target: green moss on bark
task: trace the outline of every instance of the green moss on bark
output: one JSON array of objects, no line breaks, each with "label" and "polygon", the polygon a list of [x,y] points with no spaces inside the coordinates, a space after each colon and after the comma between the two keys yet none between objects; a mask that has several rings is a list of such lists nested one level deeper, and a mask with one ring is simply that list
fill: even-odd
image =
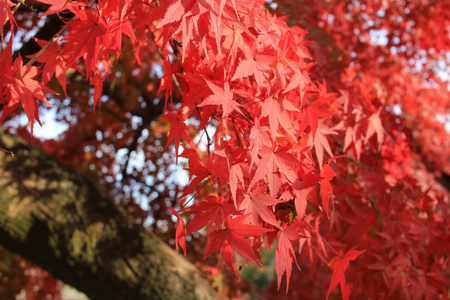
[{"label": "green moss on bark", "polygon": [[132,222],[122,209],[116,206],[89,178],[74,170],[59,164],[50,157],[9,135],[0,132],[0,144],[14,152],[15,157],[4,157],[0,159],[0,235],[0,243],[6,248],[38,264],[58,278],[82,291],[92,299],[217,299],[217,296],[193,265],[187,262],[157,238]]}]

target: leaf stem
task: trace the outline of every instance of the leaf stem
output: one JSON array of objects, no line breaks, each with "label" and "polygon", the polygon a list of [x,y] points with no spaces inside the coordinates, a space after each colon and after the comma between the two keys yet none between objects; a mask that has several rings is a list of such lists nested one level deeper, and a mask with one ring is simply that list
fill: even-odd
[{"label": "leaf stem", "polygon": [[342,258],[344,257],[336,251],[327,241],[321,234],[317,232],[313,226],[305,220],[306,216],[305,214],[302,219],[302,221],[308,225],[315,234],[319,236],[326,245],[338,256]]},{"label": "leaf stem", "polygon": [[198,195],[198,194],[204,187],[208,182],[207,179],[205,182],[197,191],[190,199],[181,206],[181,209],[184,209],[189,202],[195,197]]}]

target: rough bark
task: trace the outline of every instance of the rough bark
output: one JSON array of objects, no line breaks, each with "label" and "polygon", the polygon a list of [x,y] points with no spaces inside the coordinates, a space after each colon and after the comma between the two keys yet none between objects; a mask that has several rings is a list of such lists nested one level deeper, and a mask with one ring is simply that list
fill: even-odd
[{"label": "rough bark", "polygon": [[195,267],[180,256],[156,237],[134,223],[121,208],[116,206],[89,178],[70,168],[63,166],[39,150],[4,132],[0,132],[0,147],[13,151],[15,156],[2,155],[0,161],[0,244],[46,269],[55,277],[75,287],[92,299],[217,299],[217,296]]}]

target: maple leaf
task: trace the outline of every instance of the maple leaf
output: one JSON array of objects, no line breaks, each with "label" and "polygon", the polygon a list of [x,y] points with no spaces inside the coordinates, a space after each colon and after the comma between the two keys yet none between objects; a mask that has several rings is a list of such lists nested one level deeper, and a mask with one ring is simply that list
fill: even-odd
[{"label": "maple leaf", "polygon": [[205,81],[213,93],[213,94],[209,96],[197,106],[202,107],[206,105],[222,105],[223,112],[222,117],[224,118],[231,114],[234,111],[236,111],[242,115],[243,114],[239,107],[241,106],[237,101],[233,100],[234,96],[228,82],[225,82],[224,89],[205,79]]},{"label": "maple leaf", "polygon": [[312,64],[307,65],[304,67],[302,63],[293,61],[288,59],[286,59],[287,62],[292,69],[293,70],[293,74],[290,78],[288,85],[282,93],[286,93],[298,87],[299,87],[300,96],[302,101],[303,101],[307,86],[311,84],[311,80],[307,71],[312,67]]},{"label": "maple leaf", "polygon": [[293,185],[295,195],[295,199],[294,201],[297,214],[298,217],[301,218],[303,217],[306,211],[307,204],[307,200],[310,193],[316,189],[315,186],[321,179],[321,176],[316,174],[308,173],[303,176],[302,181],[301,188],[299,182]]},{"label": "maple leaf", "polygon": [[232,215],[241,215],[241,213],[234,208],[234,206],[226,202],[226,201],[223,197],[219,197],[212,195],[204,197],[205,201],[200,202],[182,210],[183,211],[198,212],[194,217],[189,223],[186,229],[186,234],[189,234],[193,232],[201,229],[207,225],[210,224],[215,227],[220,227],[222,223],[223,223],[227,216]]},{"label": "maple leaf", "polygon": [[[202,28],[208,27],[209,21],[205,14],[211,10],[204,6],[201,1],[196,1],[190,10],[182,17],[181,21],[182,41],[183,45],[182,52],[182,61],[184,62],[186,57],[186,53],[189,53],[191,46],[191,41],[194,37],[194,35],[201,36]],[[205,41],[203,38],[199,38],[203,40],[202,45],[203,50],[206,54],[208,52]]]},{"label": "maple leaf", "polygon": [[323,164],[324,156],[324,150],[331,156],[333,156],[330,145],[327,139],[326,135],[336,135],[337,132],[330,128],[324,123],[324,119],[320,119],[318,123],[318,127],[314,139],[312,133],[310,133],[308,141],[308,146],[314,145],[316,152],[317,158],[319,163],[319,167],[322,168]]},{"label": "maple leaf", "polygon": [[237,205],[237,192],[238,184],[244,182],[244,175],[243,173],[241,164],[233,164],[229,170],[230,178],[229,185],[230,183],[230,188],[235,205],[236,207]]},{"label": "maple leaf", "polygon": [[10,8],[11,7],[16,5],[9,0],[0,0],[0,25],[2,29],[3,27],[3,26],[7,21],[8,19],[10,22],[10,26],[12,32],[15,22],[14,17]]},{"label": "maple leaf", "polygon": [[207,97],[211,94],[211,90],[204,83],[204,78],[197,74],[190,74],[188,75],[180,74],[178,75],[186,80],[187,87],[182,100],[183,106],[187,107],[191,110],[196,110],[196,106],[201,98],[202,99]]},{"label": "maple leaf", "polygon": [[228,215],[225,220],[222,227],[215,230],[208,235],[207,245],[204,256],[205,258],[217,251],[220,250],[220,257],[223,252],[227,264],[238,279],[239,277],[235,268],[233,259],[234,257],[233,250],[243,257],[253,262],[261,267],[261,263],[257,260],[251,247],[245,239],[247,237],[255,236],[272,231],[271,229],[263,228],[259,226],[246,224],[244,223],[248,215],[237,216],[233,218]]},{"label": "maple leaf", "polygon": [[[195,187],[206,178],[210,176],[212,172],[209,167],[213,166],[211,165],[213,164],[207,162],[206,167],[205,164],[201,161],[197,163],[190,160],[189,161],[189,168],[185,168],[185,170],[189,172],[190,176],[190,179],[193,178],[189,185],[188,186],[180,197],[180,198],[184,198],[185,197],[189,194],[193,192]],[[183,154],[188,150],[189,149],[184,149]],[[182,155],[180,156],[184,157],[186,156]],[[195,178],[192,177],[195,176]]]},{"label": "maple leaf", "polygon": [[183,16],[186,12],[190,10],[190,9],[194,3],[194,1],[190,0],[174,0],[170,2],[171,3],[167,6],[166,11],[164,17],[158,24],[158,27],[161,27],[167,24],[175,22],[180,21]]},{"label": "maple leaf", "polygon": [[120,11],[119,13],[112,11],[109,20],[109,31],[111,35],[111,44],[110,46],[111,50],[116,50],[117,59],[120,54],[122,43],[122,35],[125,34],[133,40],[137,39],[136,38],[132,25],[128,17],[128,10],[130,3],[129,1],[120,1],[126,3],[121,3],[121,6],[119,7]]},{"label": "maple leaf", "polygon": [[[182,62],[185,62],[186,54],[190,49],[191,40],[195,40],[202,28],[210,27],[207,18],[201,18],[203,14],[210,13],[212,17],[215,16],[212,8],[207,1],[176,0],[169,3],[165,12],[163,19],[158,23],[158,27],[163,27],[163,38],[164,40],[163,45],[165,45],[167,40],[172,36],[179,33],[181,30],[183,47],[182,50]],[[205,43],[202,43],[203,49],[207,52]],[[203,39],[200,36],[199,39]]]},{"label": "maple leaf", "polygon": [[273,197],[264,193],[263,191],[263,187],[260,187],[255,190],[251,196],[247,194],[244,195],[244,199],[240,205],[239,209],[244,211],[244,214],[249,214],[250,224],[259,224],[258,217],[261,217],[262,220],[276,227],[280,227],[274,214],[267,206],[272,206],[278,204],[280,201]]},{"label": "maple leaf", "polygon": [[37,0],[42,3],[49,4],[50,6],[45,13],[41,14],[40,17],[43,17],[51,14],[55,14],[61,12],[65,10],[68,10],[75,14],[77,14],[76,13],[80,7],[82,7],[86,6],[86,4],[82,2],[78,1],[58,0]]},{"label": "maple leaf", "polygon": [[69,34],[60,41],[68,41],[61,52],[61,56],[70,58],[66,62],[68,67],[71,67],[80,57],[84,58],[86,69],[86,74],[88,78],[91,78],[96,65],[103,59],[108,60],[108,50],[105,45],[111,45],[112,37],[110,33],[105,18],[97,11],[93,12],[92,10],[84,11],[81,10],[77,12],[79,20],[73,21],[67,23],[70,27]]},{"label": "maple leaf", "polygon": [[262,158],[248,189],[249,190],[261,179],[267,175],[267,182],[269,186],[270,193],[274,198],[278,192],[281,185],[280,177],[279,173],[283,174],[286,179],[291,183],[295,181],[297,177],[295,171],[296,166],[298,165],[298,161],[293,155],[289,153],[284,149],[281,148],[276,151],[275,152],[273,147],[271,148],[265,148],[259,152]]},{"label": "maple leaf", "polygon": [[333,179],[336,174],[328,164],[326,164],[322,169],[320,174],[321,178],[320,183],[320,192],[322,200],[322,204],[325,212],[328,218],[330,217],[329,214],[328,209],[329,199],[329,195],[331,195],[331,200],[334,211],[333,190],[330,181]]},{"label": "maple leaf", "polygon": [[[219,52],[221,51],[220,42],[222,37],[224,24],[221,20],[220,16],[217,12],[218,8],[218,3],[215,1],[212,3],[214,7],[212,7],[208,1],[201,1],[205,7],[209,10],[210,22],[215,37],[216,43],[217,48]],[[220,2],[224,2],[226,1],[222,1]]]},{"label": "maple leaf", "polygon": [[261,54],[257,54],[254,46],[252,53],[245,51],[246,59],[242,60],[236,69],[235,73],[232,80],[248,77],[253,75],[257,83],[258,87],[263,87],[268,79],[273,73],[272,67],[270,65],[277,60],[276,56]]},{"label": "maple leaf", "polygon": [[189,149],[185,149],[181,156],[189,159],[189,168],[184,169],[190,173],[190,179],[195,176],[192,180],[189,185],[184,192],[179,198],[182,198],[193,192],[195,187],[201,182],[205,179],[209,177],[210,179],[216,176],[217,178],[228,179],[228,169],[225,160],[221,160],[213,159],[210,157],[207,158],[205,163],[201,161],[197,152],[197,151]]},{"label": "maple leaf", "polygon": [[384,130],[381,119],[380,120],[380,115],[382,108],[380,107],[378,111],[370,116],[368,120],[369,120],[369,124],[366,135],[365,140],[366,145],[368,141],[376,132],[377,136],[377,140],[379,149],[380,150],[384,140]]},{"label": "maple leaf", "polygon": [[178,254],[178,246],[180,245],[184,253],[184,257],[186,258],[186,243],[185,236],[186,234],[185,229],[184,222],[180,214],[171,207],[169,208],[168,208],[173,216],[177,217],[177,221],[176,234],[175,242],[177,254]]},{"label": "maple leaf", "polygon": [[251,162],[250,167],[251,169],[254,163],[259,161],[258,154],[260,150],[264,147],[269,147],[272,145],[272,141],[268,133],[269,129],[268,127],[264,126],[260,126],[259,122],[259,118],[255,119],[255,124],[252,128],[249,137],[251,144]]},{"label": "maple leaf", "polygon": [[178,162],[178,150],[180,142],[180,138],[186,142],[190,143],[191,141],[188,130],[187,125],[184,123],[188,116],[189,115],[181,113],[175,112],[176,113],[166,112],[168,113],[162,116],[171,123],[171,126],[168,138],[165,149],[166,147],[166,150],[171,141],[174,141],[174,143],[176,154],[176,162]]},{"label": "maple leaf", "polygon": [[275,138],[277,133],[279,124],[287,131],[292,127],[292,123],[290,122],[290,118],[284,108],[285,106],[280,104],[280,100],[269,97],[264,100],[262,107],[261,116],[263,117],[268,116],[272,138]]},{"label": "maple leaf", "polygon": [[350,262],[356,259],[360,255],[365,252],[365,250],[361,251],[355,250],[356,246],[348,251],[344,256],[342,250],[339,251],[340,256],[336,256],[330,261],[329,265],[333,270],[331,281],[328,290],[327,295],[327,299],[328,299],[330,292],[340,283],[342,296],[344,300],[348,300],[351,292],[352,286],[351,284],[347,285],[345,282],[345,277],[344,273],[348,267]]},{"label": "maple leaf", "polygon": [[345,152],[352,142],[354,143],[354,147],[356,152],[356,156],[357,160],[360,160],[361,153],[362,151],[362,147],[363,141],[361,137],[361,134],[358,129],[359,129],[359,124],[356,124],[354,128],[352,127],[348,127],[346,131],[343,151]]},{"label": "maple leaf", "polygon": [[243,185],[244,180],[244,176],[243,172],[242,167],[247,165],[244,161],[246,157],[247,151],[246,149],[240,149],[233,151],[226,141],[222,140],[220,146],[214,153],[222,157],[226,158],[229,174],[229,181],[230,189],[236,208],[237,206],[237,196],[236,196],[238,185],[241,184]]},{"label": "maple leaf", "polygon": [[12,68],[11,63],[12,65],[12,43],[9,43],[7,47],[2,51],[0,51],[0,84],[5,85],[10,84],[14,84],[15,80],[13,76]]},{"label": "maple leaf", "polygon": [[[20,102],[28,118],[31,134],[32,136],[33,134],[34,119],[41,125],[39,118],[36,98],[47,104],[50,108],[52,106],[45,97],[45,93],[57,94],[38,81],[34,80],[39,74],[39,70],[33,66],[24,65],[21,57],[19,56],[9,68],[10,73],[2,76],[0,76],[0,89],[2,92],[2,96],[6,97],[7,104],[4,107],[1,115],[0,122],[10,113],[15,110]],[[4,58],[3,56],[11,55],[11,46],[8,46],[5,50],[1,52],[0,65],[10,60],[10,58]]]},{"label": "maple leaf", "polygon": [[295,253],[291,241],[295,241],[302,237],[306,237],[300,233],[300,224],[296,223],[289,226],[283,225],[284,229],[280,231],[280,233],[276,250],[275,260],[278,286],[277,290],[279,290],[283,274],[286,273],[286,278],[287,282],[286,287],[286,294],[289,288],[289,283],[292,270],[292,264],[295,260],[296,266],[300,269],[297,263]]},{"label": "maple leaf", "polygon": [[310,126],[312,136],[314,139],[319,125],[319,118],[323,118],[327,116],[331,115],[331,112],[324,108],[324,104],[329,100],[326,98],[321,98],[320,100],[316,100],[310,105],[308,105],[304,113],[300,127],[298,130],[298,134],[303,133],[306,128]]},{"label": "maple leaf", "polygon": [[164,69],[164,74],[161,79],[160,84],[160,86],[157,92],[157,94],[165,90],[165,105],[164,110],[166,110],[169,97],[172,99],[172,67],[171,63],[169,59],[161,59]]},{"label": "maple leaf", "polygon": [[232,62],[238,62],[237,58],[239,57],[239,53],[240,49],[244,49],[247,45],[251,45],[254,41],[254,36],[250,33],[248,28],[240,22],[229,22],[234,24],[231,26],[224,26],[224,39],[222,43],[222,47],[227,49],[229,51],[228,55],[228,59]]},{"label": "maple leaf", "polygon": [[[67,77],[65,67],[65,60],[59,53],[59,43],[53,43],[47,49],[37,60],[38,62],[45,63],[41,73],[42,77],[42,83],[45,84],[55,75],[55,76],[62,87],[65,95],[67,98],[67,90],[66,85]],[[41,48],[45,46],[48,41],[38,39],[34,38],[34,39],[38,44]]]}]

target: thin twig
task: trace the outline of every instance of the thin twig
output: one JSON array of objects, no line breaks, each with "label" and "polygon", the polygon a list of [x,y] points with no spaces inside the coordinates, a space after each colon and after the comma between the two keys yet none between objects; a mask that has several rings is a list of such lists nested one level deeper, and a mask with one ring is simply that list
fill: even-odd
[{"label": "thin twig", "polygon": [[14,153],[10,151],[6,150],[2,148],[0,148],[0,151],[2,151],[13,157],[14,157]]},{"label": "thin twig", "polygon": [[[30,65],[34,64],[39,57],[64,33],[64,31],[68,30],[69,26],[67,24],[59,30],[47,43],[44,47],[40,48],[42,49],[36,53],[36,55],[25,65]],[[96,1],[94,0],[90,0],[88,4],[88,6],[90,6]],[[73,20],[77,18],[75,15],[71,20]],[[20,1],[24,1],[26,0],[22,0]],[[60,16],[59,13],[58,16]]]},{"label": "thin twig", "polygon": [[38,51],[33,57],[30,61],[28,61],[26,65],[33,65],[40,56],[57,40],[61,34],[69,28],[69,25],[66,25],[58,31],[47,43],[47,44]]},{"label": "thin twig", "polygon": [[[20,0],[16,5],[12,11],[13,16],[15,13],[21,5],[25,3],[25,0]],[[6,22],[8,20],[7,18]]]}]

